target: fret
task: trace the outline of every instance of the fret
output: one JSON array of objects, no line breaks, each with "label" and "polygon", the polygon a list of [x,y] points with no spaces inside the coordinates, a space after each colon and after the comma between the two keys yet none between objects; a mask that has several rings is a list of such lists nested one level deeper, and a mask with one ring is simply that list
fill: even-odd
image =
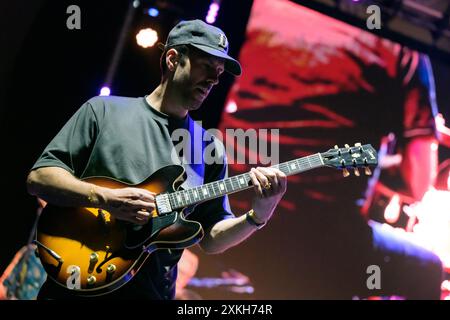
[{"label": "fret", "polygon": [[215,194],[213,195],[219,195],[221,194],[219,185],[218,181],[216,181],[212,183],[213,189]]},{"label": "fret", "polygon": [[244,178],[244,185],[245,187],[248,186],[249,181],[251,181],[251,178],[249,174],[248,173],[244,173],[246,174],[243,174]]},{"label": "fret", "polygon": [[206,198],[203,192],[204,188],[203,190],[203,186],[200,186],[197,191],[199,196],[199,199],[204,200]]},{"label": "fret", "polygon": [[192,189],[188,189],[187,192],[187,193],[189,197],[189,205],[194,204],[192,203],[196,203],[195,202],[193,194],[193,190]]},{"label": "fret", "polygon": [[318,153],[317,156],[320,162],[320,166],[324,166],[325,165],[322,157],[320,153]]},{"label": "fret", "polygon": [[239,190],[245,185],[245,181],[242,175],[241,175],[237,177],[236,181],[238,185],[238,190]]},{"label": "fret", "polygon": [[181,191],[180,196],[181,194],[181,201],[183,205],[186,205],[187,201],[186,200],[186,195],[184,191]]},{"label": "fret", "polygon": [[207,185],[203,185],[205,186],[202,186],[202,190],[204,197],[204,199],[208,197],[209,195],[208,189]]},{"label": "fret", "polygon": [[211,183],[209,183],[205,185],[208,191],[208,199],[214,196],[214,191]]},{"label": "fret", "polygon": [[212,185],[209,183],[206,185],[209,192],[209,196],[214,196],[214,193]]},{"label": "fret", "polygon": [[200,201],[203,200],[202,191],[202,189],[200,185],[199,187],[195,187],[193,191],[194,193],[194,197],[196,197],[196,199]]},{"label": "fret", "polygon": [[290,169],[290,166],[286,165],[287,166],[280,166],[279,170],[280,169],[285,175],[292,175],[290,174],[295,173],[295,170]]},{"label": "fret", "polygon": [[178,193],[178,197],[177,197],[179,200],[180,205],[183,206],[186,204],[184,202],[183,191],[179,191]]},{"label": "fret", "polygon": [[198,197],[198,193],[196,189],[193,189],[193,196],[194,200],[196,200],[200,197]]},{"label": "fret", "polygon": [[175,193],[172,193],[170,199],[171,199],[171,203],[172,207],[179,207],[179,205],[176,199]]},{"label": "fret", "polygon": [[224,180],[225,185],[227,192],[233,192],[234,190],[233,185],[232,187],[231,179],[228,178]]},{"label": "fret", "polygon": [[191,204],[190,203],[189,191],[187,190],[183,192],[184,194],[185,201],[185,205]]},{"label": "fret", "polygon": [[190,191],[188,188],[185,192],[186,204],[189,205],[190,205],[192,201],[191,198]]},{"label": "fret", "polygon": [[213,183],[214,188],[216,196],[217,195],[221,195],[222,193],[220,186],[220,183],[217,181]]},{"label": "fret", "polygon": [[231,176],[231,182],[234,190],[238,190],[239,188],[239,182],[237,176],[233,176],[232,178]]},{"label": "fret", "polygon": [[300,162],[302,165],[302,167],[306,169],[307,167],[308,169],[308,163],[307,159],[303,158],[300,160]]},{"label": "fret", "polygon": [[306,160],[304,159],[299,159],[298,164],[300,168],[300,171],[304,171],[308,169],[308,165]]},{"label": "fret", "polygon": [[216,190],[216,194],[219,195],[221,195],[225,193],[223,192],[221,187],[220,186],[220,181],[216,181],[214,184],[214,190]]},{"label": "fret", "polygon": [[288,165],[288,169],[289,168],[293,171],[294,171],[298,168],[297,167],[295,163],[296,162],[292,162]]},{"label": "fret", "polygon": [[278,169],[284,173],[288,175],[289,173],[290,175],[291,171],[287,165],[283,163],[281,164],[280,164],[273,166],[273,167]]},{"label": "fret", "polygon": [[176,202],[174,198],[174,194],[172,193],[170,193],[168,194],[169,202],[172,208],[177,207],[177,206]]},{"label": "fret", "polygon": [[295,160],[297,167],[298,165],[299,171],[302,169],[301,160],[300,159],[297,159]]},{"label": "fret", "polygon": [[289,167],[287,164],[288,163],[281,163],[283,164],[278,164],[272,167],[274,167],[278,169],[284,173],[284,174],[289,175],[292,173],[292,169],[291,171]]},{"label": "fret", "polygon": [[318,152],[317,154],[316,154],[312,156],[315,160],[316,164],[317,162],[316,167],[320,167],[320,166],[324,165],[322,158]]},{"label": "fret", "polygon": [[186,192],[185,190],[181,190],[177,192],[180,194],[181,199],[181,203],[184,207],[186,205],[188,201],[187,201],[188,199],[186,197]]},{"label": "fret", "polygon": [[306,157],[307,161],[308,159],[308,164],[310,168],[312,167],[309,157]]},{"label": "fret", "polygon": [[181,199],[181,203],[184,207],[186,205],[186,201],[185,192],[183,191],[180,192]]},{"label": "fret", "polygon": [[249,173],[245,173],[244,175],[243,173],[244,179],[244,187],[247,187],[248,186],[250,181],[251,181],[251,177],[250,177]]}]

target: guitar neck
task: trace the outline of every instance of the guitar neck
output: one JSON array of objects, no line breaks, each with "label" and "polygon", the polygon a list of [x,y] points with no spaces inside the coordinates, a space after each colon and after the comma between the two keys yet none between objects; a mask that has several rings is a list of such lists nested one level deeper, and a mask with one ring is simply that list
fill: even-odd
[{"label": "guitar neck", "polygon": [[[249,172],[209,183],[196,187],[168,194],[170,205],[172,209],[177,209],[182,208],[219,197],[248,189],[252,187],[251,177],[250,178]],[[276,168],[283,172],[287,176],[296,174],[320,167],[325,166],[321,154],[317,153],[312,155],[296,159],[272,166],[270,167]]]}]

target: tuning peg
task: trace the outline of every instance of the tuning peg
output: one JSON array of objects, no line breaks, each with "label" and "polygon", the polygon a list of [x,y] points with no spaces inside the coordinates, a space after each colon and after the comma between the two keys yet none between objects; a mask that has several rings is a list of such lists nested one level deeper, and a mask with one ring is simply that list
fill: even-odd
[{"label": "tuning peg", "polygon": [[342,169],[343,173],[343,177],[348,177],[350,175],[349,171],[345,168]]},{"label": "tuning peg", "polygon": [[367,166],[365,167],[364,168],[365,174],[369,176],[369,175],[373,174],[372,173],[371,169]]},{"label": "tuning peg", "polygon": [[347,144],[343,145],[346,147],[344,148],[348,148],[347,149],[351,147]]},{"label": "tuning peg", "polygon": [[358,147],[361,153],[362,152],[363,152],[362,144],[358,142],[359,143],[355,143],[355,147]]},{"label": "tuning peg", "polygon": [[341,156],[341,151],[339,147],[337,146],[339,145],[335,145],[334,148],[336,150],[337,150],[338,155]]},{"label": "tuning peg", "polygon": [[357,175],[359,178],[360,174],[360,173],[357,167],[352,168],[354,169],[354,173],[356,177]]}]

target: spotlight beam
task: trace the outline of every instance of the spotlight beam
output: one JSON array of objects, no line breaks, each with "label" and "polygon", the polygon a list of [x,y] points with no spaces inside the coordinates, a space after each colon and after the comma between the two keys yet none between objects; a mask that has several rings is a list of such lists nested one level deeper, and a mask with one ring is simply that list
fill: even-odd
[{"label": "spotlight beam", "polygon": [[120,32],[119,38],[116,44],[111,61],[108,68],[107,73],[105,80],[103,84],[106,86],[111,87],[114,76],[122,55],[123,49],[131,24],[133,20],[136,9],[140,4],[138,0],[131,0],[125,18],[123,25]]}]

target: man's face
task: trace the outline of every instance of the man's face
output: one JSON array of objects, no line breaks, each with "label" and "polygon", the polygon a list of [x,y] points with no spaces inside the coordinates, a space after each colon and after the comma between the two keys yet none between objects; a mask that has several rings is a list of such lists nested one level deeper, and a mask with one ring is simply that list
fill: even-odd
[{"label": "man's face", "polygon": [[195,110],[199,108],[208,95],[213,86],[219,83],[219,77],[224,71],[224,60],[205,53],[198,52],[197,50],[190,50],[188,56],[184,58],[184,63],[179,63],[173,78],[173,83],[175,91],[179,98],[182,105],[189,110]]}]

